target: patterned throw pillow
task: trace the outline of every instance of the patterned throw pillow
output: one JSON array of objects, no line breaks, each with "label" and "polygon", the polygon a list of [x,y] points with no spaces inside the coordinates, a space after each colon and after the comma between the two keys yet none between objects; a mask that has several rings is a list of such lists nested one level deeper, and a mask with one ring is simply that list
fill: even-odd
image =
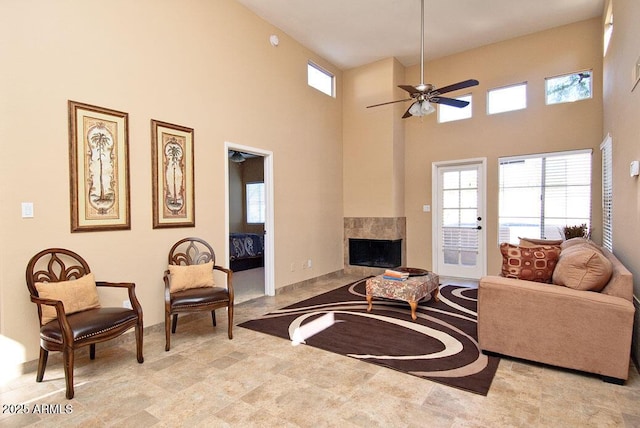
[{"label": "patterned throw pillow", "polygon": [[551,282],[553,272],[558,260],[561,249],[557,246],[550,245],[546,246],[525,247],[502,242],[500,249],[503,257],[503,261],[501,275],[505,277],[547,283]]}]

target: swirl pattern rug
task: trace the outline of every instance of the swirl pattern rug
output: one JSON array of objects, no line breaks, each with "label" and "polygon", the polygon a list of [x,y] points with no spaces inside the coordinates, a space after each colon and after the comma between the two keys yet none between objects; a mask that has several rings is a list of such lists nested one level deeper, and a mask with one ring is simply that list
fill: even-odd
[{"label": "swirl pattern rug", "polygon": [[374,298],[372,311],[368,313],[365,295],[365,279],[353,283],[275,311],[239,325],[242,327],[291,340],[297,328],[330,313],[336,322],[305,340],[307,345],[386,367],[447,385],[483,395],[487,394],[499,363],[499,358],[482,354],[477,344],[477,289],[452,285],[440,285],[440,301],[421,301],[416,312],[417,320],[412,322],[409,304],[405,302]]}]

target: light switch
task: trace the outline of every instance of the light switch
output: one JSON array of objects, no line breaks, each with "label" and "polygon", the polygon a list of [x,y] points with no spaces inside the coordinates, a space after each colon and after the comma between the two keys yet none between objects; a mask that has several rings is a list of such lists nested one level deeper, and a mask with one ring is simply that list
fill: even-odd
[{"label": "light switch", "polygon": [[34,210],[33,203],[29,202],[24,202],[21,204],[22,214],[22,218],[33,218],[34,216]]},{"label": "light switch", "polygon": [[423,212],[430,212],[431,210],[431,209],[430,205],[423,205]]}]

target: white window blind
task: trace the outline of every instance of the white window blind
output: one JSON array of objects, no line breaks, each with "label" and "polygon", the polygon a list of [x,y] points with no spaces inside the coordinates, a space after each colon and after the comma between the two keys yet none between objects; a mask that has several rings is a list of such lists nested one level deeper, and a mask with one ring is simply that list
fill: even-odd
[{"label": "white window blind", "polygon": [[499,242],[517,243],[519,237],[550,239],[559,239],[563,237],[563,227],[585,224],[590,230],[591,205],[591,149],[581,151],[561,152],[535,155],[499,158]]},{"label": "white window blind", "polygon": [[602,200],[603,218],[602,243],[604,247],[613,252],[612,231],[612,200],[613,196],[612,175],[612,140],[610,135],[607,136],[600,147],[602,155]]}]

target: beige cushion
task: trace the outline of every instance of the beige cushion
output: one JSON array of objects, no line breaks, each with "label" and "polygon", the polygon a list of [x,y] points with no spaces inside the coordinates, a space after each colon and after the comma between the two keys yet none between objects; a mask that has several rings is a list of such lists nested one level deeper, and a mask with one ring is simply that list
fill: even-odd
[{"label": "beige cushion", "polygon": [[550,283],[560,252],[560,246],[537,246],[533,247],[525,246],[520,246],[507,243],[501,243],[500,248],[503,257],[503,261],[501,273],[502,277],[513,278],[546,283]]},{"label": "beige cushion", "polygon": [[551,245],[559,245],[563,243],[563,239],[553,240],[543,239],[527,238],[519,237],[520,242],[519,243],[520,246],[528,246]]},{"label": "beige cushion", "polygon": [[612,263],[599,251],[587,245],[578,245],[568,248],[562,251],[552,278],[554,284],[561,285],[578,290],[589,291],[601,291],[609,281],[612,275],[613,270]]},{"label": "beige cushion", "polygon": [[563,251],[569,248],[576,246],[587,246],[601,253],[602,253],[601,247],[594,242],[588,239],[580,237],[575,237],[577,238],[572,238],[561,243],[561,247]]},{"label": "beige cushion", "polygon": [[170,281],[170,292],[174,292],[192,288],[213,287],[215,284],[213,274],[213,261],[207,263],[201,264],[182,266],[184,265],[169,265],[168,267],[171,276]]},{"label": "beige cushion", "polygon": [[[62,301],[66,315],[89,309],[100,307],[96,285],[93,273],[90,273],[76,280],[55,282],[38,282],[35,284],[39,297],[47,299],[59,300]],[[55,307],[52,306],[42,305],[42,323],[45,324],[57,318]]]}]

